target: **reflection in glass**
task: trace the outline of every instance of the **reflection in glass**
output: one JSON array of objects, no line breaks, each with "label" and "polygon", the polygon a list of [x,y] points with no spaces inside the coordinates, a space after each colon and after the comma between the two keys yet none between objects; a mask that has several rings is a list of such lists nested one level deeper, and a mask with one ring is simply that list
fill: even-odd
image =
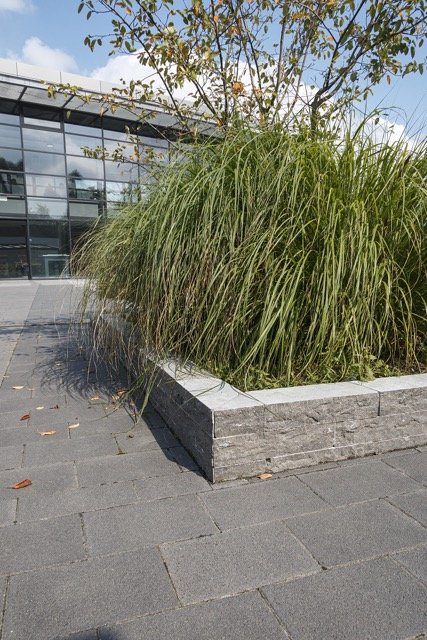
[{"label": "reflection in glass", "polygon": [[67,154],[82,156],[85,156],[84,148],[87,148],[91,150],[96,150],[99,146],[102,150],[102,142],[97,138],[75,135],[66,134],[65,138],[66,140],[66,148]]},{"label": "reflection in glass", "polygon": [[151,146],[165,148],[163,149],[168,149],[169,147],[169,141],[163,138],[152,138],[145,136],[138,136],[138,140],[141,146],[142,145]]},{"label": "reflection in glass", "polygon": [[74,202],[70,202],[69,206],[71,218],[83,218],[92,219],[96,218],[103,213],[103,206],[101,202],[88,202],[82,203]]},{"label": "reflection in glass", "polygon": [[4,194],[23,195],[25,194],[24,185],[24,174],[17,174],[10,172],[0,172],[0,193]]},{"label": "reflection in glass", "polygon": [[64,131],[70,133],[96,137],[100,138],[102,135],[101,129],[93,127],[73,124],[68,123],[64,123]]},{"label": "reflection in glass", "polygon": [[64,175],[65,173],[65,160],[63,155],[46,153],[41,153],[25,151],[24,153],[25,167],[26,171],[37,173]]},{"label": "reflection in glass", "polygon": [[63,218],[67,216],[67,200],[28,198],[28,214],[32,217],[50,218],[54,219],[59,218]]},{"label": "reflection in glass", "polygon": [[49,197],[66,198],[67,194],[66,189],[66,183],[65,178],[50,176],[42,176],[26,174],[25,177],[26,183],[27,195],[32,196]]},{"label": "reflection in glass", "polygon": [[18,221],[10,221],[2,220],[0,223],[0,278],[28,277],[28,263],[26,245],[26,223]]},{"label": "reflection in glass", "polygon": [[134,144],[130,143],[126,143],[115,141],[104,140],[104,148],[106,152],[107,156],[106,157],[118,159],[125,158],[131,159],[137,162],[138,156],[138,146]]},{"label": "reflection in glass", "polygon": [[25,204],[25,200],[22,198],[11,197],[11,196],[0,195],[0,217],[24,217],[26,214]]},{"label": "reflection in glass", "polygon": [[17,115],[8,114],[4,113],[0,113],[0,123],[4,124],[19,125],[19,116]]},{"label": "reflection in glass", "polygon": [[69,247],[68,226],[68,222],[56,221],[48,220],[50,221],[30,221],[29,229],[30,239],[30,253],[32,272],[33,277],[55,277],[68,276]]},{"label": "reflection in glass", "polygon": [[23,145],[25,149],[39,150],[51,153],[64,153],[64,145],[62,133],[58,133],[50,131],[46,131],[35,129],[31,129],[23,128]]},{"label": "reflection in glass", "polygon": [[47,120],[28,117],[24,117],[24,124],[26,125],[35,126],[52,129],[61,129],[61,123],[57,121]]},{"label": "reflection in glass", "polygon": [[22,151],[14,150],[10,149],[0,148],[0,170],[5,170],[9,169],[13,171],[23,171],[23,164]]},{"label": "reflection in glass", "polygon": [[68,176],[72,178],[85,178],[102,180],[104,176],[103,161],[95,159],[87,158],[83,157],[67,156],[67,168]]},{"label": "reflection in glass", "polygon": [[6,147],[21,148],[21,137],[19,128],[0,124],[0,144]]},{"label": "reflection in glass", "polygon": [[70,199],[87,200],[103,200],[103,182],[101,181],[90,180],[74,177],[68,177],[68,194]]},{"label": "reflection in glass", "polygon": [[135,185],[125,183],[115,182],[106,182],[106,196],[107,202],[122,203],[132,202],[136,200]]},{"label": "reflection in glass", "polygon": [[119,163],[111,161],[106,161],[105,163],[106,179],[117,181],[132,182],[136,182],[138,179],[138,164],[134,163]]}]

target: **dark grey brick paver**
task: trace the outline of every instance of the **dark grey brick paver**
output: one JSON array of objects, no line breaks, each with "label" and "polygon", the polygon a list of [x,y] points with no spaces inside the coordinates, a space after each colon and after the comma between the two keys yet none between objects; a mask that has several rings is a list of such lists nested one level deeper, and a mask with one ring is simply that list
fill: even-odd
[{"label": "dark grey brick paver", "polygon": [[395,496],[389,500],[393,504],[399,508],[408,515],[412,517],[422,524],[427,527],[427,491],[418,491],[420,492],[399,496]]},{"label": "dark grey brick paver", "polygon": [[[16,427],[0,430],[0,447],[17,446],[32,442],[38,442],[42,441],[44,437],[40,435],[41,429],[35,429],[24,425],[21,427]],[[68,439],[68,429],[64,427],[60,427],[55,426],[56,433],[55,436],[55,441],[61,439]],[[51,430],[54,428],[50,426],[47,430]]]},{"label": "dark grey brick paver", "polygon": [[[394,560],[400,563],[414,575],[427,584],[427,546],[423,546],[418,548],[396,554],[392,556]],[[427,608],[426,610],[426,616],[427,614]]]},{"label": "dark grey brick paver", "polygon": [[362,465],[347,465],[343,467],[304,475],[301,480],[330,503],[334,505],[340,505],[394,495],[420,490],[419,484],[398,471],[391,468],[381,462],[369,462]]},{"label": "dark grey brick paver", "polygon": [[48,495],[28,496],[19,497],[18,522],[56,517],[71,514],[99,510],[134,503],[137,499],[133,486],[131,482],[123,482],[115,484],[68,490],[63,492],[58,491]]},{"label": "dark grey brick paver", "polygon": [[22,463],[23,451],[23,446],[6,446],[0,448],[0,470],[6,470],[15,468],[20,467]]},{"label": "dark grey brick paver", "polygon": [[0,526],[9,525],[13,524],[15,517],[16,512],[17,500],[15,499],[6,499],[0,501]]},{"label": "dark grey brick paver", "polygon": [[427,602],[425,587],[411,579],[406,572],[398,567],[390,559],[380,559],[373,561],[336,569],[281,585],[266,587],[263,591],[275,610],[286,625],[293,640],[310,640],[317,638],[332,640],[365,640],[369,639],[382,640],[400,640],[404,638],[411,638],[425,631],[425,614]]},{"label": "dark grey brick paver", "polygon": [[143,546],[148,546],[172,540],[180,540],[190,538],[196,538],[218,532],[218,530],[195,496],[181,496],[173,499],[165,499],[159,501],[114,508],[85,514],[84,520],[89,552],[95,554],[102,554],[133,549]]},{"label": "dark grey brick paver", "polygon": [[394,457],[387,459],[387,463],[396,468],[402,471],[412,478],[421,483],[427,484],[427,453],[422,453],[418,452],[412,454]]},{"label": "dark grey brick paver", "polygon": [[193,473],[183,473],[179,475],[166,476],[141,480],[135,480],[134,484],[137,495],[141,500],[148,501],[188,494],[192,494],[200,492],[211,491],[209,483],[200,475]]},{"label": "dark grey brick paver", "polygon": [[153,477],[181,473],[175,462],[168,459],[163,452],[154,451],[150,451],[145,453],[128,454],[116,456],[104,456],[106,457],[81,462],[77,464],[77,472],[80,486],[86,486],[149,477]]},{"label": "dark grey brick paver", "polygon": [[56,442],[53,436],[49,441],[27,444],[25,452],[25,461],[24,466],[41,466],[52,463],[52,461],[65,462],[75,460],[81,460],[117,454],[118,450],[114,439],[101,439],[93,437],[77,440],[60,441]]},{"label": "dark grey brick paver", "polygon": [[22,574],[11,578],[4,627],[5,638],[17,640],[48,640],[75,632],[100,626],[175,607],[178,603],[171,583],[157,549],[145,549],[140,551],[70,564]]},{"label": "dark grey brick paver", "polygon": [[24,495],[28,496],[40,493],[49,493],[60,490],[77,487],[77,481],[75,475],[73,463],[58,463],[40,467],[25,467],[25,468],[6,471],[0,473],[0,498],[9,498],[14,494],[18,493],[9,487],[25,479],[31,479],[32,485],[20,490],[19,495]]},{"label": "dark grey brick paver", "polygon": [[182,609],[142,618],[128,624],[100,631],[100,640],[208,640],[286,640],[288,636],[257,591],[236,596],[224,599],[186,607]]},{"label": "dark grey brick paver", "polygon": [[277,520],[304,513],[328,509],[329,506],[296,478],[286,478],[267,482],[260,481],[247,486],[239,487],[212,492],[201,497],[215,521],[222,530]]},{"label": "dark grey brick paver", "polygon": [[320,566],[280,521],[267,525],[260,525],[229,531],[204,538],[162,545],[161,550],[180,598],[185,603],[191,603],[232,594],[282,580],[314,572],[320,570]]},{"label": "dark grey brick paver", "polygon": [[410,518],[387,503],[375,501],[340,507],[335,510],[306,515],[287,520],[287,524],[294,533],[323,565],[330,567],[337,564],[350,562],[356,560],[372,557],[419,544],[427,540],[427,530]]},{"label": "dark grey brick paver", "polygon": [[142,433],[136,433],[131,439],[127,434],[118,435],[117,440],[118,444],[123,451],[127,453],[131,453],[163,448],[168,448],[176,446],[180,444],[168,429],[161,429],[151,430],[147,428],[146,432]]},{"label": "dark grey brick paver", "polygon": [[77,514],[48,521],[12,525],[0,528],[0,574],[15,573],[19,571],[24,571],[55,564],[74,561],[85,557],[80,518]]}]

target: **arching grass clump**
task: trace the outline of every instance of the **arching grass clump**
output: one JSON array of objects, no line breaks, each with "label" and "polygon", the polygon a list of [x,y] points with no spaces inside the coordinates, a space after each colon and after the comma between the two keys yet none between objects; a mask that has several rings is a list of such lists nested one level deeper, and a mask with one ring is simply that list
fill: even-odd
[{"label": "arching grass clump", "polygon": [[422,144],[410,151],[405,144],[376,144],[360,131],[341,140],[315,139],[308,133],[291,134],[283,131],[253,132],[239,129],[224,140],[196,147],[188,160],[167,170],[144,202],[124,209],[118,218],[94,232],[74,260],[82,274],[97,282],[100,310],[109,299],[139,328],[147,352],[194,362],[244,389],[359,378],[422,370],[426,367],[427,148]]}]

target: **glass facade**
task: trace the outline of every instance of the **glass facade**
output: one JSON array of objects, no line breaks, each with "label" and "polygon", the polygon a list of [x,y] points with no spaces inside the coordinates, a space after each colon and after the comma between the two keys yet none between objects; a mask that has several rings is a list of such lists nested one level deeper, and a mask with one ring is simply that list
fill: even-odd
[{"label": "glass facade", "polygon": [[[150,180],[149,165],[154,157],[164,163],[169,157],[169,143],[162,137],[133,134],[128,133],[132,124],[121,120],[49,108],[26,104],[14,104],[0,100],[0,278],[52,278],[69,276],[69,254],[81,237],[99,217],[115,216],[122,204],[135,200],[136,186],[141,194]],[[89,157],[101,149],[102,153],[97,158]]]}]

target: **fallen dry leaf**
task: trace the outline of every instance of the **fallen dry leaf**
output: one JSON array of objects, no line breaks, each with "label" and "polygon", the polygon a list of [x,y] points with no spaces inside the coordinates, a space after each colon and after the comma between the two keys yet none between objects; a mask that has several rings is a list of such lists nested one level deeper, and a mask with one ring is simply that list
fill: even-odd
[{"label": "fallen dry leaf", "polygon": [[24,386],[22,385],[15,385],[17,386],[13,386],[12,389],[16,390],[20,390],[24,389]]},{"label": "fallen dry leaf", "polygon": [[80,426],[80,423],[78,422],[76,423],[71,425],[70,424],[68,428],[71,429],[76,428]]},{"label": "fallen dry leaf", "polygon": [[264,480],[268,479],[272,477],[272,474],[268,473],[263,473],[257,476],[257,477],[262,480]]},{"label": "fallen dry leaf", "polygon": [[58,409],[60,408],[58,404],[55,405],[49,408],[52,409]]},{"label": "fallen dry leaf", "polygon": [[36,410],[39,411],[44,409],[44,406],[40,406],[36,407]]},{"label": "fallen dry leaf", "polygon": [[100,399],[100,397],[98,396],[94,396],[90,398],[91,401],[95,401]]},{"label": "fallen dry leaf", "polygon": [[55,430],[52,430],[48,431],[40,432],[38,433],[42,436],[50,436],[55,434],[58,432]]},{"label": "fallen dry leaf", "polygon": [[24,415],[20,417],[20,421],[26,421],[30,419],[30,414],[24,414]]},{"label": "fallen dry leaf", "polygon": [[32,485],[32,481],[28,479],[25,479],[21,481],[12,486],[8,487],[11,489],[21,489],[29,486]]}]

